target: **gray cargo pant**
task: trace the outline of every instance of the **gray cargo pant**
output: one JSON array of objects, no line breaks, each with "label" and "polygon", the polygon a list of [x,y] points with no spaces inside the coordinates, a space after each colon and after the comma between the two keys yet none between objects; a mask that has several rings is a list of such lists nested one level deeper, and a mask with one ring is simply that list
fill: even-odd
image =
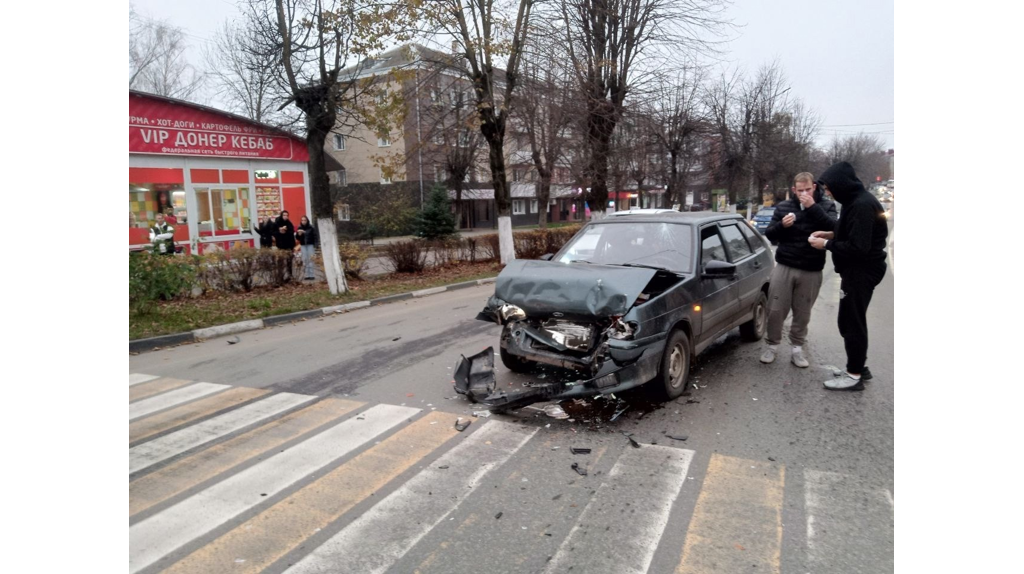
[{"label": "gray cargo pant", "polygon": [[766,342],[770,345],[777,345],[781,342],[783,325],[792,308],[793,318],[789,336],[791,344],[795,346],[802,346],[806,343],[807,329],[813,306],[818,296],[822,282],[822,271],[807,271],[777,264],[773,271],[770,281]]}]

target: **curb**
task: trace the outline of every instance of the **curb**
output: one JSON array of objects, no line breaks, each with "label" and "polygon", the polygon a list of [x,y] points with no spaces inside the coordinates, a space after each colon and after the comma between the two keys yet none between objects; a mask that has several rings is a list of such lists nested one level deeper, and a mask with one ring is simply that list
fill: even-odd
[{"label": "curb", "polygon": [[497,277],[493,277],[388,296],[367,301],[363,301],[263,318],[198,329],[189,332],[165,335],[149,338],[129,341],[129,353],[138,353],[170,346],[193,343],[216,337],[261,329],[282,324],[311,318],[328,316],[353,310],[442,293],[449,291],[495,283]]}]

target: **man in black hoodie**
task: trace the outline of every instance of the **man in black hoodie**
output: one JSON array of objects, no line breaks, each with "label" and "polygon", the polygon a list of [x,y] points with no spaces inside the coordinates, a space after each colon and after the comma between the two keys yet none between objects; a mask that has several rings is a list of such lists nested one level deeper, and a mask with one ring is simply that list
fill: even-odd
[{"label": "man in black hoodie", "polygon": [[837,210],[834,202],[824,197],[823,191],[815,185],[812,174],[805,172],[795,176],[793,191],[795,197],[778,203],[765,234],[769,240],[778,244],[775,256],[776,264],[770,282],[768,320],[765,339],[767,346],[760,359],[764,363],[773,363],[782,335],[783,323],[792,308],[793,316],[789,337],[792,347],[791,363],[804,369],[810,365],[803,353],[812,308],[819,294],[826,255],[808,244],[808,239],[813,232],[834,230],[837,218]]},{"label": "man in black hoodie", "polygon": [[839,332],[843,336],[847,357],[846,373],[824,383],[825,389],[859,391],[864,390],[864,381],[872,379],[865,366],[868,344],[866,312],[875,287],[880,283],[887,269],[885,248],[888,230],[883,208],[877,199],[866,190],[849,163],[839,162],[828,168],[818,181],[842,206],[842,213],[833,232],[814,232],[808,240],[811,247],[831,251],[835,269],[841,278],[841,287],[838,320]]}]

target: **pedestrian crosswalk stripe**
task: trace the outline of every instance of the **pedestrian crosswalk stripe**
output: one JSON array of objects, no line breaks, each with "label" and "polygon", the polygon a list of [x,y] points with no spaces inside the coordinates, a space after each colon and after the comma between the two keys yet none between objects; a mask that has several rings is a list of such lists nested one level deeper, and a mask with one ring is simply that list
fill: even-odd
[{"label": "pedestrian crosswalk stripe", "polygon": [[129,378],[129,386],[131,386],[147,382],[156,379],[161,377],[156,375],[143,374],[139,373],[130,373]]},{"label": "pedestrian crosswalk stripe", "polygon": [[[279,393],[202,422],[134,447],[129,450],[129,472],[133,473],[209,442],[237,431],[243,428],[315,400],[315,397],[290,393]],[[233,389],[212,398],[218,398],[239,389]],[[250,391],[254,389],[243,389]]]},{"label": "pedestrian crosswalk stripe", "polygon": [[236,387],[194,401],[135,420],[129,424],[129,446],[143,440],[164,432],[211,415],[268,394],[270,391],[243,387]]},{"label": "pedestrian crosswalk stripe", "polygon": [[129,389],[129,402],[134,402],[146,398],[177,388],[190,384],[192,382],[187,380],[164,377],[161,377],[156,379],[131,386]]},{"label": "pedestrian crosswalk stripe", "polygon": [[364,574],[385,572],[433,528],[456,509],[488,472],[504,463],[536,434],[537,429],[529,429],[517,424],[489,421],[480,429],[464,439],[430,466],[420,472],[288,570],[289,574],[335,571],[342,565],[346,571]]},{"label": "pedestrian crosswalk stripe", "polygon": [[781,516],[785,468],[777,464],[712,454],[687,533],[681,561],[676,570],[677,574],[694,574],[708,572],[753,572],[779,574],[780,568],[782,529]]},{"label": "pedestrian crosswalk stripe", "polygon": [[301,544],[310,536],[329,525],[361,501],[384,486],[458,433],[453,427],[456,416],[441,412],[432,412],[306,486],[206,545],[165,571],[169,574],[196,572],[224,572],[256,574]]},{"label": "pedestrian crosswalk stripe", "polygon": [[328,398],[225,441],[178,459],[155,471],[133,480],[129,484],[129,515],[133,516],[153,506],[225,473],[253,458],[274,449],[350,412],[363,407],[365,403],[340,399]]},{"label": "pedestrian crosswalk stripe", "polygon": [[[647,572],[664,530],[674,503],[685,480],[694,451],[656,445],[646,445],[640,449],[626,448],[582,513],[546,569],[550,573],[564,572],[571,568],[590,574],[605,572],[610,574],[629,573],[643,574]],[[610,528],[598,528],[598,519],[615,516]],[[614,512],[619,507],[623,512]]]},{"label": "pedestrian crosswalk stripe", "polygon": [[860,571],[860,565],[872,564],[871,571],[892,571],[894,567],[892,534],[893,522],[893,506],[888,502],[889,490],[862,487],[862,479],[838,473],[804,469],[807,532],[808,568],[811,572],[843,572]]},{"label": "pedestrian crosswalk stripe", "polygon": [[200,382],[129,404],[129,421],[134,420],[161,410],[172,407],[230,388],[228,385]]},{"label": "pedestrian crosswalk stripe", "polygon": [[130,527],[129,570],[134,573],[156,563],[162,558],[238,515],[258,505],[277,493],[416,414],[420,409],[382,404],[372,407],[355,418],[351,418],[249,468]]}]

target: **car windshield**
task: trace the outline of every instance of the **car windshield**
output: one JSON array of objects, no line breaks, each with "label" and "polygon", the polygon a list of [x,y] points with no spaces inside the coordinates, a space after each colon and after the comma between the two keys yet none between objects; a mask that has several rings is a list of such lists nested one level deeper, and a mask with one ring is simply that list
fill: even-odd
[{"label": "car windshield", "polygon": [[587,227],[561,250],[557,261],[563,263],[584,263],[618,265],[632,265],[659,267],[675,271],[688,272],[691,268],[692,252],[691,227],[687,224],[628,221],[597,223]]},{"label": "car windshield", "polygon": [[774,210],[772,210],[764,209],[757,212],[756,217],[768,217],[770,218],[773,214]]}]

